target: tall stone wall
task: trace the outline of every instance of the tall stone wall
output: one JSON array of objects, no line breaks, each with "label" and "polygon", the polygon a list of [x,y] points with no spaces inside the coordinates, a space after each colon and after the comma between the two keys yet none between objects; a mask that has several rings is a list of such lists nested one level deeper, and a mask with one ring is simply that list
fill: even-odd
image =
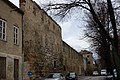
[{"label": "tall stone wall", "polygon": [[[77,53],[79,52],[76,51],[65,43],[65,42],[62,41],[61,33],[61,29],[59,25],[40,8],[34,1],[30,0],[22,0],[20,1],[21,6],[20,6],[21,8],[24,12],[24,19],[23,36],[23,50],[25,62],[24,67],[25,72],[24,73],[25,79],[32,79],[30,80],[36,79],[37,76],[41,76],[41,77],[46,75],[50,72],[62,72],[66,73],[69,71],[73,71],[79,74],[80,75],[82,74],[82,70],[81,70],[83,66],[82,65],[82,56]],[[28,76],[27,74],[29,71],[32,72],[32,76]]]},{"label": "tall stone wall", "polygon": [[21,8],[24,12],[24,19],[23,36],[23,50],[25,57],[24,55],[25,61],[25,68],[24,66],[25,72],[24,71],[25,78],[29,78],[29,75],[28,77],[27,72],[31,71],[33,74],[31,79],[35,79],[37,75],[38,76],[44,76],[48,74],[46,73],[53,72],[61,72],[62,66],[62,45],[61,30],[60,26],[55,22],[52,19],[52,18],[47,15],[34,1],[30,0],[24,0],[26,1],[21,1]]},{"label": "tall stone wall", "polygon": [[63,56],[64,54],[63,58],[63,62],[65,70],[64,71],[65,75],[67,72],[75,72],[79,75],[83,75],[83,66],[84,68],[83,63],[83,57],[75,50],[66,43],[63,41]]}]

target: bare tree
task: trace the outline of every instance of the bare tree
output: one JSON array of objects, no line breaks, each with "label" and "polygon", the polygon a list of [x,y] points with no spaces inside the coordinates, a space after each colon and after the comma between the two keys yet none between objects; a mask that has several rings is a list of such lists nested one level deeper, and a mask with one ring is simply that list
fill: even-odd
[{"label": "bare tree", "polygon": [[[91,13],[90,15],[88,11],[87,13],[87,17],[86,22],[87,20],[87,24],[86,29],[87,27],[85,34],[88,38],[89,37],[92,42],[92,47],[96,48],[96,51],[101,57],[105,62],[106,68],[108,73],[112,74],[114,76],[113,70],[114,68],[114,64],[112,58],[111,58],[112,56],[110,52],[110,44],[108,40],[102,35],[104,35],[100,29],[99,30],[97,26],[100,26],[96,24],[93,19],[91,15]],[[97,7],[97,11],[96,15],[97,14],[99,19],[105,27],[106,31],[111,35],[112,35],[111,33],[112,31],[110,30],[112,30],[110,25],[110,21],[109,14],[107,12],[107,7],[105,2],[97,1],[96,1],[99,7]],[[116,15],[117,19],[116,17],[116,21],[119,21],[118,15]],[[117,12],[115,9],[115,13]],[[117,25],[118,27],[119,22]]]},{"label": "bare tree", "polygon": [[72,0],[68,3],[62,3],[48,4],[47,8],[48,10],[57,9],[58,11],[57,15],[62,15],[62,17],[66,16],[69,12],[75,8],[82,8],[90,12],[92,16],[94,21],[98,26],[97,25],[98,29],[105,35],[103,35],[105,39],[110,42],[110,45],[112,45],[112,54],[114,59],[115,65],[117,70],[118,80],[120,80],[120,64],[119,66],[120,62],[120,58],[118,52],[118,31],[117,29],[115,16],[113,6],[111,0],[107,0],[107,1],[105,0],[107,4],[107,9],[110,19],[111,27],[112,33],[111,31],[112,35],[111,37],[110,33],[106,30],[106,25],[103,25],[101,20],[100,22],[100,20],[96,11],[97,11],[93,5],[93,4],[96,0],[95,1],[91,0]]},{"label": "bare tree", "polygon": [[[103,35],[100,29],[97,28],[98,25],[96,24],[92,18],[92,17],[89,13],[85,14],[87,15],[87,21],[86,19],[87,23],[85,32],[85,36],[87,36],[92,43],[91,46],[92,47],[97,48],[95,49],[97,54],[101,56],[101,57],[105,62],[106,67],[103,67],[107,69],[107,72],[113,74],[113,71],[111,63],[112,64],[113,64],[111,60],[110,48],[108,47],[110,46],[108,41],[104,38],[105,37],[101,35]],[[100,4],[102,3],[99,3],[101,7],[100,9],[99,7],[99,12],[97,14],[101,15],[99,16],[98,16],[100,20],[101,20],[104,25],[106,25],[106,27],[108,27],[107,24],[104,23],[107,23],[107,19],[106,21],[107,17],[106,19],[107,15],[103,13],[107,12],[105,11],[107,10],[102,10],[107,8],[103,8],[104,4],[105,3]]]}]

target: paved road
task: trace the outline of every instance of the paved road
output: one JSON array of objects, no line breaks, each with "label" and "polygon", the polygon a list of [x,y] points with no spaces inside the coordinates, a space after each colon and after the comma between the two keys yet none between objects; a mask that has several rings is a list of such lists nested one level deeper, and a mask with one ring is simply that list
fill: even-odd
[{"label": "paved road", "polygon": [[106,76],[79,76],[79,79],[77,80],[106,80],[105,77]]}]

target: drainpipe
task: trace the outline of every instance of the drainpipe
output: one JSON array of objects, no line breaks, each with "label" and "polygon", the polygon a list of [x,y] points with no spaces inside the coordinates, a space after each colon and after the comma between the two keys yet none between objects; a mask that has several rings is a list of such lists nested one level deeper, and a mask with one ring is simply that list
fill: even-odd
[{"label": "drainpipe", "polygon": [[23,76],[24,68],[24,58],[23,45],[23,36],[24,38],[23,34],[23,30],[24,24],[23,25],[24,20],[23,15],[24,17],[24,13],[23,11],[22,18],[22,80],[23,80],[23,78],[24,74]]}]

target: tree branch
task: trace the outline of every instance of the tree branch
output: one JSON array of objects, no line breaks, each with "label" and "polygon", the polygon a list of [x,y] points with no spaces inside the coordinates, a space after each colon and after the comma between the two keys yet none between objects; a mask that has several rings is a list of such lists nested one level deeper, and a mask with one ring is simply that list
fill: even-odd
[{"label": "tree branch", "polygon": [[107,37],[107,39],[111,42],[112,42],[112,38],[110,37],[108,32],[105,30],[105,26],[103,26],[98,18],[98,17],[93,8],[91,2],[90,4],[90,0],[88,0],[89,4],[88,4],[90,8],[90,11],[92,15],[94,20],[99,26],[98,26],[102,31],[103,32],[105,37]]}]

